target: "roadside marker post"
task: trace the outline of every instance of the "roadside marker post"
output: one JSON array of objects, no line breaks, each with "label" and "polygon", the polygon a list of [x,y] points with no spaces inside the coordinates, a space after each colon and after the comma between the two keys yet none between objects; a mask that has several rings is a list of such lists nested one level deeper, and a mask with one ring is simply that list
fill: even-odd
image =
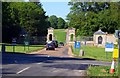
[{"label": "roadside marker post", "polygon": [[112,75],[115,71],[115,58],[114,58],[111,65],[110,72]]},{"label": "roadside marker post", "polygon": [[82,43],[78,42],[75,41],[74,45],[75,51],[76,53],[76,49],[80,49],[81,45],[81,44]]},{"label": "roadside marker post", "polygon": [[114,59],[118,59],[118,49],[114,49],[113,56]]},{"label": "roadside marker post", "polygon": [[[118,38],[118,46],[119,50],[118,53],[119,51],[118,56],[118,69],[120,72],[120,31],[119,29],[117,34]],[[120,77],[120,74],[119,75]]]},{"label": "roadside marker post", "polygon": [[28,41],[24,41],[24,52],[26,49],[26,45],[28,48],[29,51],[29,42]]},{"label": "roadside marker post", "polygon": [[13,38],[12,40],[13,52],[15,52],[16,40],[16,38]]},{"label": "roadside marker post", "polygon": [[[115,37],[118,38],[118,49],[114,49],[113,56],[114,61],[113,59],[114,62],[113,61],[111,67],[110,72],[111,74],[115,72],[115,71],[114,69],[112,73],[112,70],[114,63],[116,60],[118,57],[118,73],[119,71],[120,71],[120,30],[115,30]],[[118,74],[118,77],[120,77],[120,73],[119,72]]]},{"label": "roadside marker post", "polygon": [[118,62],[120,65],[120,30],[115,30],[115,37],[118,38]]}]

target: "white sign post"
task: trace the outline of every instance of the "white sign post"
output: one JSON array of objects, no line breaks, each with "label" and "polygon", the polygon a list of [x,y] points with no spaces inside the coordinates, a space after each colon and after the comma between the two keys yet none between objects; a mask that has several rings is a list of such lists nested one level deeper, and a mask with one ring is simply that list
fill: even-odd
[{"label": "white sign post", "polygon": [[114,50],[114,44],[112,43],[107,43],[105,46],[106,58],[107,60],[107,52],[113,52]]}]

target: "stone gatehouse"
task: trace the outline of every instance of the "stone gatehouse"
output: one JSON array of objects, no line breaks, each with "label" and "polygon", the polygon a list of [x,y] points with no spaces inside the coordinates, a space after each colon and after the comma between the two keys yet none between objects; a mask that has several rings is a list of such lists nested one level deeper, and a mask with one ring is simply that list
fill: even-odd
[{"label": "stone gatehouse", "polygon": [[114,34],[108,34],[106,31],[106,33],[101,30],[99,30],[95,32],[93,36],[94,47],[95,46],[105,46],[106,43],[112,43],[116,44],[117,43],[116,40],[117,39]]}]

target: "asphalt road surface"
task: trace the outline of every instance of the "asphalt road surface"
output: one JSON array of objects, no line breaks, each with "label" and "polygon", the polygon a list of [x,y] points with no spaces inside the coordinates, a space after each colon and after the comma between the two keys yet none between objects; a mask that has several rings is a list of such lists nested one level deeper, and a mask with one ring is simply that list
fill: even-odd
[{"label": "asphalt road surface", "polygon": [[[86,69],[87,71],[87,68],[91,65],[99,66],[100,65],[108,66],[112,64],[109,62],[95,61],[97,60],[85,58],[84,59],[80,58],[77,58],[69,57],[68,52],[68,47],[63,47],[61,48],[55,50],[57,51],[46,51],[44,50],[32,53],[32,54],[13,53],[3,53],[2,56],[2,68],[1,66],[2,72],[0,73],[4,76],[86,76],[87,74]],[[51,55],[52,54],[54,55]]]}]

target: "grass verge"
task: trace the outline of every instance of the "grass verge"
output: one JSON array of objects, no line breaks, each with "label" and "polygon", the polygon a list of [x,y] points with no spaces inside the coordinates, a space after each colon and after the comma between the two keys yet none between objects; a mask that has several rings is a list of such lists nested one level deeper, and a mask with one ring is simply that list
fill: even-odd
[{"label": "grass verge", "polygon": [[[117,67],[118,69],[117,65],[115,68],[115,72],[112,74],[109,73],[110,69],[110,66],[90,66],[87,71],[88,76],[104,76],[108,76],[108,77],[109,78],[109,76],[114,76],[118,76],[118,70]],[[105,78],[106,78],[106,77],[105,77]]]},{"label": "grass verge", "polygon": [[[5,48],[6,48],[6,52],[13,52],[13,48],[14,50],[14,52],[21,53],[29,53],[35,51],[40,50],[44,48],[44,45],[28,45],[30,46],[18,45],[14,46],[14,47],[10,45],[6,45]],[[1,45],[0,48],[1,50]]]},{"label": "grass verge", "polygon": [[[74,49],[76,48],[72,47],[73,54],[77,57],[86,58],[91,58],[97,60],[106,61],[110,61],[111,63],[112,59],[112,52],[108,52],[106,53],[104,48],[92,46],[80,46],[82,47],[79,49]],[[79,52],[81,48],[82,49],[85,53],[85,55],[83,56],[79,56]],[[107,56],[106,57],[106,55],[107,55]]]},{"label": "grass verge", "polygon": [[[81,48],[79,49],[76,49],[72,46],[71,46],[73,54],[75,55],[75,57],[85,58],[89,58],[102,61],[107,61],[112,62],[112,55],[113,53],[112,52],[108,52],[107,55],[107,59],[106,57],[106,53],[104,48],[92,46],[81,46]],[[105,78],[110,78],[110,76],[114,76],[114,78],[118,78],[118,66],[115,66],[115,73],[114,74],[110,74],[109,71],[111,67],[112,66],[90,66],[87,70],[88,77],[89,76],[96,76],[94,77],[99,78],[100,75],[101,77],[101,78],[105,76]],[[79,56],[79,53],[80,49],[81,49],[85,52],[85,55],[83,56]],[[118,61],[118,60],[119,59],[115,60]]]}]

